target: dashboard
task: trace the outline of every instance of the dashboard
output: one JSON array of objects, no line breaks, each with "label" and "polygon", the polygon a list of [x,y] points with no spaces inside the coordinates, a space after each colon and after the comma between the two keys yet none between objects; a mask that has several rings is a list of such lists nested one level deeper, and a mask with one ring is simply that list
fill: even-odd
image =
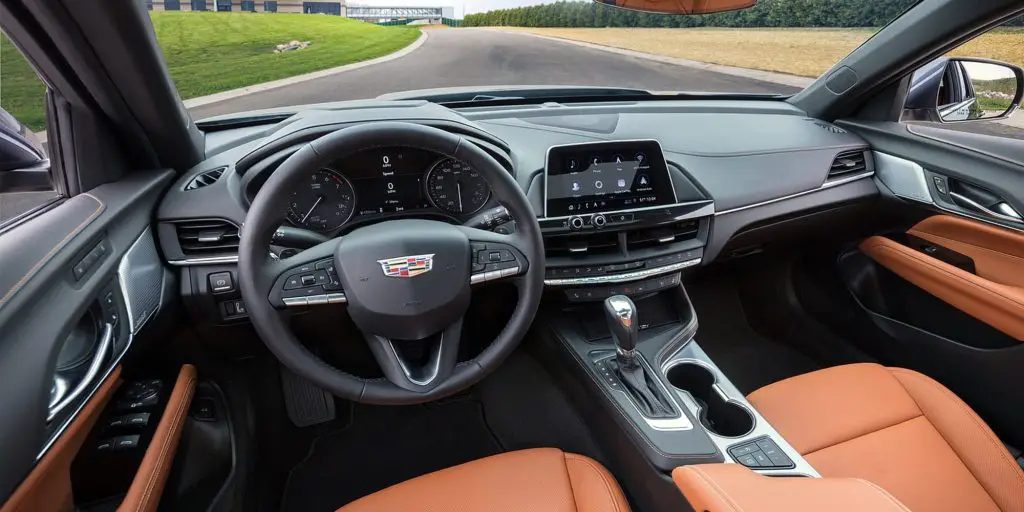
[{"label": "dashboard", "polygon": [[466,163],[422,149],[405,147],[388,147],[361,151],[334,162],[315,172],[307,183],[293,191],[286,218],[293,226],[325,234],[334,234],[349,226],[400,215],[436,216],[448,218],[455,221],[475,214],[487,205],[491,197],[490,188],[478,172]]},{"label": "dashboard", "polygon": [[[517,182],[532,205],[544,236],[547,286],[571,301],[597,300],[612,293],[650,290],[678,282],[678,271],[756,252],[772,241],[777,227],[877,198],[873,154],[864,139],[807,115],[784,100],[696,100],[450,108],[420,100],[341,102],[293,112],[282,109],[246,114],[248,120],[268,114],[267,124],[245,125],[206,133],[207,160],[182,175],[160,205],[157,223],[162,252],[169,263],[181,267],[193,293],[225,320],[240,315],[231,295],[212,291],[207,278],[211,273],[234,271],[239,233],[251,201],[281,163],[306,143],[345,127],[385,120],[417,123],[449,131],[489,153]],[[414,147],[375,147],[346,156],[325,166],[294,191],[281,227],[311,232],[324,240],[373,223],[394,218],[427,218],[510,233],[516,228],[479,174],[467,164]]]}]

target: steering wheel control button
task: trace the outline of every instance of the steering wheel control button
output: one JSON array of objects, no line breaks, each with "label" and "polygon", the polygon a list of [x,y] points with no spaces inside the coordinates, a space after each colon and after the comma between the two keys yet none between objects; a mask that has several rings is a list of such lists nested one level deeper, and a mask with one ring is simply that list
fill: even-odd
[{"label": "steering wheel control button", "polygon": [[312,286],[316,283],[316,279],[314,275],[304,275],[300,277],[302,286]]},{"label": "steering wheel control button", "polygon": [[234,286],[232,276],[230,272],[219,272],[208,275],[208,279],[210,288],[213,293],[226,293],[234,290]]},{"label": "steering wheel control button", "polygon": [[307,306],[307,297],[303,296],[304,297],[287,297],[282,299],[286,306],[290,307]]}]

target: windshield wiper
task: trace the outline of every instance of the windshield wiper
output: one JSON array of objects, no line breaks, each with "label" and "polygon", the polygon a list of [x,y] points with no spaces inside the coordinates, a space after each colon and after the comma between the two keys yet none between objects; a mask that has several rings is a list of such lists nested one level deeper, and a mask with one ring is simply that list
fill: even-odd
[{"label": "windshield wiper", "polygon": [[638,94],[598,94],[551,96],[502,97],[434,102],[451,109],[475,107],[530,105],[549,103],[567,104],[572,103],[621,102],[634,102],[680,100],[781,100],[786,99],[789,95],[779,94],[723,93],[653,93],[646,91],[642,91]]}]

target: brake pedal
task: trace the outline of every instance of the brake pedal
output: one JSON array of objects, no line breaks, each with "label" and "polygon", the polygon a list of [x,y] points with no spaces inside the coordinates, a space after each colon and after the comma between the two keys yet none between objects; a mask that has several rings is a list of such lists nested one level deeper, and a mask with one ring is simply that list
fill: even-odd
[{"label": "brake pedal", "polygon": [[307,379],[300,377],[284,366],[281,366],[281,377],[285,406],[290,421],[298,427],[306,427],[335,420],[335,406],[333,396]]}]

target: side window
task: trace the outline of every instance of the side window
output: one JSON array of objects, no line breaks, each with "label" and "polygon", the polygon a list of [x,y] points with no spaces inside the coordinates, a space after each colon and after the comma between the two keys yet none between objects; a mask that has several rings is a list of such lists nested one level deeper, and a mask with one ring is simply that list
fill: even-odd
[{"label": "side window", "polygon": [[47,122],[45,102],[46,86],[6,34],[0,33],[0,229],[13,222],[54,201],[60,197],[50,178],[50,165],[46,132]]},{"label": "side window", "polygon": [[912,78],[902,117],[904,123],[922,123],[941,128],[1024,140],[1024,115],[1016,103],[1024,92],[1024,44],[1024,17],[1018,17],[962,45],[943,57],[927,64],[915,72]]}]

